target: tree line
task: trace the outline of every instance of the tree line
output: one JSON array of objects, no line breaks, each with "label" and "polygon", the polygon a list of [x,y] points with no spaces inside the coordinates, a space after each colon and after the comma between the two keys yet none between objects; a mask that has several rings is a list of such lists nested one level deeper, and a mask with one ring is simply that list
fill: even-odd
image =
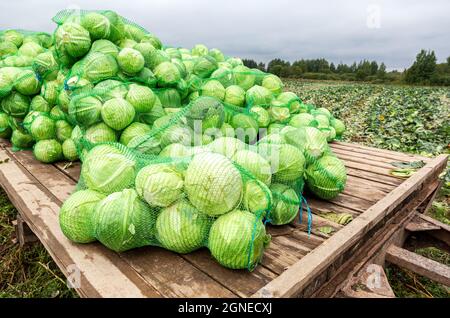
[{"label": "tree line", "polygon": [[263,71],[272,73],[282,77],[300,78],[318,80],[334,80],[357,81],[364,81],[378,83],[394,82],[399,83],[430,85],[450,85],[450,56],[445,63],[437,64],[437,60],[434,51],[421,50],[413,64],[402,72],[396,71],[387,72],[385,63],[379,63],[376,61],[363,60],[358,63],[355,62],[350,65],[343,63],[335,64],[323,58],[315,59],[300,59],[292,63],[278,58],[272,60],[266,65],[261,62],[257,62],[252,59],[244,59],[243,62],[247,67],[259,69]]}]

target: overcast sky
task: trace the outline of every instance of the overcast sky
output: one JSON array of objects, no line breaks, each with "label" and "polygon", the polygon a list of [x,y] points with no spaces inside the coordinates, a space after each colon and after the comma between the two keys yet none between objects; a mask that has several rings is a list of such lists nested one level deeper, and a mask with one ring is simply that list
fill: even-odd
[{"label": "overcast sky", "polygon": [[226,54],[265,62],[277,57],[292,61],[302,58],[312,58],[323,57],[336,63],[341,62],[350,63],[365,58],[385,62],[389,69],[402,69],[410,65],[421,48],[435,50],[438,61],[444,61],[450,54],[450,0],[389,0],[304,1],[282,0],[155,0],[52,0],[6,0],[0,2],[0,29],[17,28],[52,32],[55,25],[51,20],[52,16],[61,9],[78,7],[84,9],[111,9],[143,26],[149,31],[160,37],[164,44],[174,46],[191,47],[197,43],[203,43],[210,47],[217,47]]}]

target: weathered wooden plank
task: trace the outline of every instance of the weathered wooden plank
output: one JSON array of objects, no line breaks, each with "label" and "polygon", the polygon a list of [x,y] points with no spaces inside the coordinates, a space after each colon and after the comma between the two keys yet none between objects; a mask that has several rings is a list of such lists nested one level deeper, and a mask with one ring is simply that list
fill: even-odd
[{"label": "weathered wooden plank", "polygon": [[365,171],[376,174],[378,175],[396,179],[396,180],[401,181],[398,183],[403,183],[404,179],[394,177],[389,173],[390,171],[393,167],[387,168],[383,168],[371,165],[369,165],[365,163],[355,162],[347,159],[343,159],[344,163],[344,164],[347,168],[351,168],[356,169],[360,171]]},{"label": "weathered wooden plank", "polygon": [[364,179],[376,182],[376,183],[385,185],[392,186],[392,188],[396,187],[404,181],[404,179],[397,178],[393,176],[389,176],[375,173],[368,171],[356,169],[351,167],[345,162],[347,173],[347,175],[357,177],[361,179]]},{"label": "weathered wooden plank", "polygon": [[386,261],[390,263],[409,270],[422,276],[424,276],[439,283],[450,286],[450,267],[407,250],[393,245],[391,245],[388,249],[386,253]]},{"label": "weathered wooden plank", "polygon": [[338,158],[345,161],[350,161],[362,163],[371,166],[388,169],[389,170],[396,167],[393,166],[389,163],[378,161],[376,161],[370,158],[362,158],[349,151],[334,149],[333,151]]},{"label": "weathered wooden plank", "polygon": [[[193,266],[179,255],[164,249],[156,247],[145,247],[143,248],[131,250],[121,254],[122,258],[143,277],[150,284],[166,297],[236,297],[236,294],[220,284],[199,269]],[[215,261],[210,258],[210,262],[205,266],[211,266]]]},{"label": "weathered wooden plank", "polygon": [[421,188],[427,181],[434,177],[445,167],[447,160],[447,156],[441,155],[431,161],[407,180],[381,200],[330,238],[323,244],[318,247],[304,257],[275,279],[254,294],[255,297],[267,296],[276,297],[287,297],[294,296],[331,264],[356,242],[361,237],[372,228],[383,218],[390,213],[404,200],[412,193],[416,190]]},{"label": "weathered wooden plank", "polygon": [[240,297],[248,297],[254,293],[277,276],[278,275],[263,266],[259,265],[251,272],[244,270],[233,270],[225,268],[212,258],[211,254],[206,249],[202,249],[191,253],[182,255],[182,257],[214,279],[230,289]]},{"label": "weathered wooden plank", "polygon": [[65,174],[73,180],[78,181],[80,175],[81,169],[81,163],[79,162],[70,162],[72,163],[66,162],[59,162],[54,164],[55,168],[56,167]]},{"label": "weathered wooden plank", "polygon": [[332,149],[337,148],[349,149],[355,152],[370,154],[377,156],[395,160],[399,160],[412,161],[420,160],[429,161],[431,158],[426,157],[415,154],[411,154],[405,153],[384,149],[379,148],[375,148],[354,143],[340,142],[334,142],[330,144]]},{"label": "weathered wooden plank", "polygon": [[[118,257],[98,244],[81,245],[72,243],[66,239],[60,229],[58,215],[60,202],[50,195],[44,187],[18,164],[13,160],[0,164],[0,182],[11,200],[31,229],[40,240],[65,275],[71,277],[76,277],[78,272],[80,280],[76,289],[82,296],[91,297],[117,297],[121,296],[132,297],[159,297],[160,295],[154,288],[145,283],[141,277],[128,266],[123,266],[124,262]],[[0,150],[0,159],[11,158],[4,150]]]}]

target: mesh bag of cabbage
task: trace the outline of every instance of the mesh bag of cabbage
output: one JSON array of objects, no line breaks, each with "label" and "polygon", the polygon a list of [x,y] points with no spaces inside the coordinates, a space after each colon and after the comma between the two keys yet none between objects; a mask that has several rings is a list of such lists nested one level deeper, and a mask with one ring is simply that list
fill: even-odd
[{"label": "mesh bag of cabbage", "polygon": [[205,149],[189,156],[179,157],[169,157],[146,155],[117,143],[91,144],[84,140],[86,152],[84,156],[80,179],[77,190],[63,205],[60,212],[60,224],[65,235],[74,242],[85,243],[97,240],[114,251],[121,252],[134,248],[151,245],[159,246],[178,253],[188,253],[203,247],[208,248],[215,259],[223,266],[234,269],[253,269],[259,262],[270,239],[263,222],[266,213],[270,213],[272,196],[267,184],[259,180],[249,171],[220,153],[215,153]]}]

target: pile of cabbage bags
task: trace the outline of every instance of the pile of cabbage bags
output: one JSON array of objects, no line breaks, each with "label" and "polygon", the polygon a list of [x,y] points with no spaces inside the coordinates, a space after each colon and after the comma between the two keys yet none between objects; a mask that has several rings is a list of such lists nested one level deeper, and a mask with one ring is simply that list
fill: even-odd
[{"label": "pile of cabbage bags", "polygon": [[[331,151],[327,143],[341,137],[345,129],[344,124],[326,109],[304,104],[296,94],[283,91],[283,83],[277,76],[244,66],[241,59],[224,55],[220,50],[198,45],[191,49],[164,46],[159,39],[142,28],[111,11],[65,11],[59,13],[54,17],[57,27],[52,37],[35,43],[18,31],[6,31],[1,35],[0,58],[0,95],[3,112],[0,116],[0,137],[10,138],[16,148],[24,149],[33,146],[35,157],[42,162],[82,159],[80,180],[76,191],[62,206],[60,216],[61,230],[73,242],[88,243],[97,240],[114,251],[121,252],[142,246],[155,245],[180,253],[188,253],[203,247],[208,248],[215,259],[225,267],[253,269],[259,262],[270,239],[264,224],[283,225],[292,222],[298,215],[302,205],[304,185],[317,196],[324,199],[333,199],[344,189],[346,178],[345,166]],[[22,50],[24,43],[33,43],[33,49]],[[24,60],[22,51],[34,51]]]}]

